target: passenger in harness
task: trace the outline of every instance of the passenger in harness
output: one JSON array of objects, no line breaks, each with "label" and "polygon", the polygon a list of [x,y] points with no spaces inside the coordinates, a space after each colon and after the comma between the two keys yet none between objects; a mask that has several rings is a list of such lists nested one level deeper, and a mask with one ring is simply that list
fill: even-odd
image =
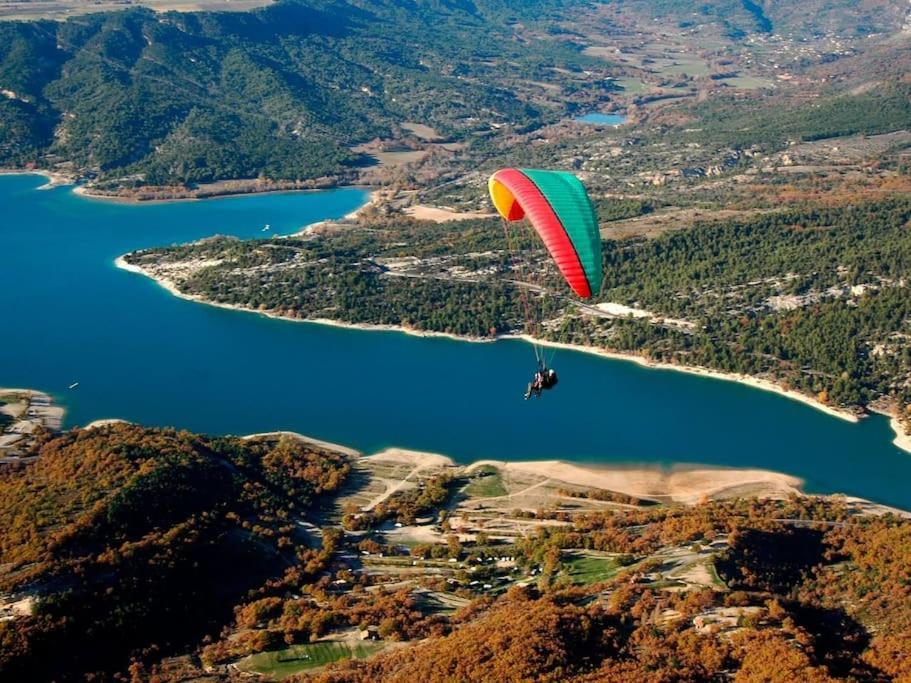
[{"label": "passenger in harness", "polygon": [[524,398],[527,400],[533,396],[537,398],[541,397],[543,391],[551,389],[557,384],[558,380],[556,372],[551,368],[547,368],[543,361],[539,361],[539,366],[532,380],[529,384]]}]

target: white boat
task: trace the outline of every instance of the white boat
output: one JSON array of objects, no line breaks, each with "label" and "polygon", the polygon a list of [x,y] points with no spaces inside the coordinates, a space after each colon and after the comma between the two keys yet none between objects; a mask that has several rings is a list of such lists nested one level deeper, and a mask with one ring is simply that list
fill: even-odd
[{"label": "white boat", "polygon": [[79,386],[79,382],[78,381],[69,385],[68,389],[73,389]]},{"label": "white boat", "polygon": [[266,224],[264,228],[261,230],[264,231],[264,232],[270,230],[270,224]]}]

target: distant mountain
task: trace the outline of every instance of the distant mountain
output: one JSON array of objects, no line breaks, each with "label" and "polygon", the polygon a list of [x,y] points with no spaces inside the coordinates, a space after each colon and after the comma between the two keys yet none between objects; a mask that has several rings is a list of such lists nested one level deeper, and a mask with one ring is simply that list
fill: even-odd
[{"label": "distant mountain", "polygon": [[706,2],[681,0],[625,0],[624,4],[641,12],[677,22],[681,28],[708,23],[718,23],[730,37],[740,37],[752,34],[775,34],[800,39],[810,39],[826,35],[849,37],[861,37],[875,33],[890,33],[901,29],[908,15],[908,4],[898,0],[868,0],[864,2],[853,0],[805,0],[798,2],[791,0],[711,0]]},{"label": "distant mountain", "polygon": [[572,48],[556,42],[530,47],[514,38],[509,22],[521,16],[537,17],[559,3],[538,1],[511,8],[504,2],[437,1],[291,0],[249,13],[156,13],[143,9],[83,16],[64,22],[0,23],[0,154],[0,166],[36,163],[43,168],[70,161],[77,170],[150,184],[264,176],[283,179],[311,178],[338,172],[356,159],[347,146],[396,132],[400,123],[413,121],[435,127],[443,136],[489,127],[497,122],[520,126],[541,120],[546,112],[521,91],[522,79],[539,79],[552,65],[587,61]]}]

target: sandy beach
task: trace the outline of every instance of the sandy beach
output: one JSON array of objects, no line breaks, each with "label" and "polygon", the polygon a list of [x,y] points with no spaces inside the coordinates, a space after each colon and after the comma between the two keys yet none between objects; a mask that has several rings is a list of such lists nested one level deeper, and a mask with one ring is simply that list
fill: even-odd
[{"label": "sandy beach", "polygon": [[667,470],[655,467],[636,467],[584,465],[560,461],[530,461],[508,462],[488,460],[474,463],[469,469],[486,465],[495,467],[505,472],[517,472],[576,486],[602,489],[641,498],[657,498],[685,504],[694,504],[707,497],[719,497],[725,494],[746,491],[755,496],[782,497],[799,494],[803,481],[796,477],[768,470],[725,468],[674,468]]},{"label": "sandy beach", "polygon": [[896,435],[893,444],[902,449],[911,453],[911,434],[905,433],[904,428],[900,421],[894,416],[890,416],[890,425]]},{"label": "sandy beach", "polygon": [[335,224],[342,222],[350,222],[356,220],[359,215],[369,208],[378,204],[382,197],[382,192],[378,190],[371,190],[369,194],[367,202],[339,219],[330,219],[318,221],[307,225],[295,232],[287,235],[279,235],[278,238],[290,238],[303,236],[318,231],[319,227]]},{"label": "sandy beach", "polygon": [[[517,473],[561,484],[602,489],[641,498],[658,498],[684,504],[695,504],[706,498],[742,493],[753,496],[772,497],[784,497],[801,494],[802,479],[769,470],[730,468],[697,468],[683,467],[667,469],[651,466],[616,466],[579,464],[556,460],[510,462],[491,460],[482,460],[463,467],[463,472],[470,473],[481,466],[492,466],[506,472]],[[443,454],[391,447],[367,456],[353,449],[313,438],[294,432],[279,431],[248,435],[241,438],[248,439],[281,435],[288,435],[314,445],[338,451],[370,462],[401,465],[411,468],[411,477],[418,471],[458,467],[453,459]]]},{"label": "sandy beach", "polygon": [[411,465],[416,468],[423,469],[438,467],[451,467],[457,465],[450,457],[435,453],[396,448],[388,448],[376,453],[365,457],[366,460],[382,462],[392,462]]},{"label": "sandy beach", "polygon": [[518,335],[519,338],[545,346],[589,353],[603,357],[634,362],[644,367],[661,370],[669,370],[708,377],[715,379],[740,383],[758,389],[775,393],[808,405],[832,416],[851,422],[859,422],[859,417],[850,411],[821,403],[813,397],[796,391],[787,389],[769,380],[751,376],[724,372],[696,366],[687,366],[656,362],[637,355],[610,351],[601,348],[534,339],[528,335]]},{"label": "sandy beach", "polygon": [[495,217],[496,214],[488,212],[459,212],[451,209],[426,205],[414,205],[404,209],[405,214],[419,220],[423,220],[432,221],[438,223],[453,221],[488,218]]},{"label": "sandy beach", "polygon": [[[741,495],[781,498],[801,494],[802,479],[773,471],[756,469],[692,467],[681,466],[668,469],[654,466],[581,464],[556,460],[542,461],[515,461],[481,460],[461,467],[461,472],[468,475],[480,467],[493,467],[514,480],[524,481],[524,491],[502,496],[503,501],[533,489],[538,490],[545,486],[555,490],[562,486],[601,489],[634,497],[691,505],[707,498]],[[393,448],[388,448],[380,452],[364,457],[364,461],[386,465],[404,466],[409,473],[403,481],[411,480],[418,472],[459,466],[451,458],[435,453]],[[403,485],[400,481],[391,491],[400,490]],[[385,499],[391,493],[388,489],[379,499]]]},{"label": "sandy beach", "polygon": [[38,175],[47,179],[47,183],[35,189],[42,190],[47,190],[62,186],[70,185],[75,182],[75,177],[65,174],[42,170],[28,170],[6,169],[0,169],[0,175]]},{"label": "sandy beach", "polygon": [[280,430],[276,431],[257,433],[239,437],[246,440],[274,437],[288,436],[316,447],[339,452],[354,457],[361,457],[362,453],[356,450],[342,445],[313,438],[296,432]]},{"label": "sandy beach", "polygon": [[82,429],[90,430],[118,424],[131,424],[129,421],[117,418],[108,418],[102,419],[95,420],[85,425]]}]

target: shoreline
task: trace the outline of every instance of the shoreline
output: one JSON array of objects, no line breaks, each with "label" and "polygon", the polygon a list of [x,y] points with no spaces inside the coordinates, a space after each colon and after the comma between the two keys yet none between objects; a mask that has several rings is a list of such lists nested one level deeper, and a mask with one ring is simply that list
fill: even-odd
[{"label": "shoreline", "polygon": [[903,425],[897,416],[892,412],[878,408],[871,408],[871,411],[888,418],[891,428],[895,435],[892,443],[900,449],[911,452],[911,433],[905,433]]},{"label": "shoreline", "polygon": [[[476,460],[469,463],[458,463],[452,457],[438,453],[397,447],[387,447],[375,452],[367,453],[291,431],[281,430],[241,436],[243,440],[270,437],[290,436],[304,443],[335,450],[368,463],[378,462],[409,466],[412,471],[410,476],[419,471],[436,469],[457,468],[466,475],[481,467],[491,466],[506,472],[539,478],[544,481],[591,489],[601,489],[645,499],[665,499],[674,503],[694,505],[706,497],[722,497],[746,488],[752,489],[756,498],[815,495],[803,492],[805,481],[797,476],[762,468],[711,466],[683,463],[667,467],[656,464],[638,463],[597,463],[575,462],[556,459],[507,461],[491,459]],[[881,504],[857,498],[873,506]]]},{"label": "shoreline", "polygon": [[[81,197],[95,201],[101,201],[127,205],[150,205],[191,202],[197,202],[226,199],[283,194],[313,193],[349,189],[359,189],[371,192],[376,192],[368,186],[354,184],[348,185],[344,184],[313,188],[299,188],[234,191],[196,196],[152,198],[138,198],[125,196],[94,193],[89,188],[71,182],[62,184],[74,185],[72,192]],[[349,213],[341,218],[335,220],[347,220]],[[370,203],[370,199],[364,206]]]},{"label": "shoreline", "polygon": [[904,432],[902,423],[894,416],[890,416],[890,425],[895,435],[893,442],[895,446],[910,453],[911,453],[911,434],[906,433]]},{"label": "shoreline", "polygon": [[521,461],[480,460],[467,466],[468,472],[478,467],[491,466],[504,472],[528,475],[583,488],[604,490],[644,499],[661,499],[675,503],[695,505],[705,498],[721,498],[744,489],[753,489],[752,497],[777,497],[786,498],[792,495],[810,496],[803,491],[805,482],[802,478],[776,471],[749,467],[718,467],[684,463],[665,467],[657,465],[611,463],[600,464],[557,460]]},{"label": "shoreline", "polygon": [[[347,189],[359,189],[371,192],[371,198],[360,208],[364,208],[375,203],[374,193],[378,192],[370,186],[356,183],[329,183],[324,186],[259,189],[228,188],[224,191],[215,191],[209,194],[182,196],[140,198],[123,195],[93,192],[91,188],[79,183],[78,177],[70,174],[38,169],[20,169],[0,168],[0,176],[9,175],[36,175],[47,178],[48,182],[35,189],[46,190],[58,187],[73,186],[72,193],[87,199],[132,205],[159,204],[178,202],[191,202],[275,194],[311,193]],[[356,214],[356,210],[337,220],[344,220]],[[217,182],[237,182],[230,180]]]},{"label": "shoreline", "polygon": [[255,433],[238,437],[243,440],[250,440],[264,438],[288,436],[313,446],[339,452],[349,456],[359,458],[365,456],[360,451],[343,445],[314,438],[298,432],[283,430]]},{"label": "shoreline", "polygon": [[[261,311],[244,306],[210,301],[199,295],[190,295],[180,292],[172,281],[155,277],[139,266],[127,263],[122,255],[115,260],[115,266],[133,273],[144,275],[175,296],[183,299],[221,308],[263,315],[267,317],[289,321],[368,331],[383,331],[403,333],[411,336],[447,338],[455,341],[475,343],[490,343],[500,340],[516,339],[549,347],[591,354],[610,359],[632,362],[649,369],[681,372],[740,384],[771,393],[796,401],[839,419],[856,423],[861,419],[851,411],[823,404],[810,396],[781,386],[770,380],[752,376],[729,373],[702,367],[656,362],[635,354],[607,350],[596,347],[536,339],[526,334],[499,335],[491,338],[474,338],[443,332],[417,330],[394,325],[359,323],[351,323],[323,318],[295,318],[268,311]],[[892,418],[890,423],[895,434],[894,444],[899,448],[911,453],[911,436],[903,433],[897,419]]]},{"label": "shoreline", "polygon": [[797,391],[785,388],[770,380],[753,376],[725,372],[699,366],[689,366],[653,361],[638,355],[606,350],[595,347],[543,340],[538,340],[524,334],[513,336],[532,343],[537,343],[544,346],[587,353],[617,360],[631,361],[645,368],[660,370],[667,370],[702,376],[720,380],[742,384],[757,389],[773,393],[802,403],[834,417],[857,424],[862,419],[849,410],[831,406],[821,403],[812,397]]},{"label": "shoreline", "polygon": [[[389,463],[409,466],[414,471],[454,468],[467,475],[480,467],[491,466],[505,472],[541,479],[539,483],[562,484],[593,490],[600,490],[673,504],[696,505],[706,499],[721,499],[732,496],[744,496],[752,498],[784,498],[794,495],[802,497],[837,497],[863,505],[868,513],[877,514],[889,512],[911,518],[911,511],[844,493],[806,493],[803,489],[805,482],[802,478],[779,471],[752,467],[734,467],[703,465],[696,463],[677,463],[670,466],[632,461],[613,463],[577,462],[557,459],[517,460],[480,459],[467,463],[456,462],[452,457],[438,453],[390,446],[371,453],[288,430],[276,430],[237,436],[243,440],[288,436],[315,447],[335,451],[358,461]],[[120,418],[102,418],[76,428],[88,431],[121,424],[137,424]],[[0,393],[14,391],[42,394],[29,389],[0,389]]]},{"label": "shoreline", "polygon": [[367,201],[357,208],[337,219],[324,219],[304,226],[299,230],[293,233],[286,235],[277,235],[276,238],[285,239],[305,236],[318,229],[323,226],[355,221],[362,212],[379,204],[383,193],[379,190],[364,186],[349,186],[364,190],[368,192],[368,196]]},{"label": "shoreline", "polygon": [[67,174],[50,171],[33,169],[5,169],[0,169],[0,176],[15,175],[37,175],[46,178],[47,182],[35,190],[48,190],[56,188],[75,184],[75,178]]}]

